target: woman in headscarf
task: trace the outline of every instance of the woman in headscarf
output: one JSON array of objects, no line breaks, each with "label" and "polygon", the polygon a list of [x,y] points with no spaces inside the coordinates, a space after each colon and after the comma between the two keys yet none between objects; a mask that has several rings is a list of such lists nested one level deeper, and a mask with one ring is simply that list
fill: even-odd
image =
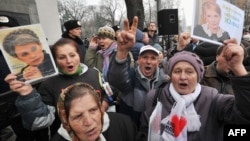
[{"label": "woman in headscarf", "polygon": [[53,137],[52,141],[119,141],[135,141],[136,133],[136,127],[133,123],[130,118],[122,114],[117,113],[113,112],[106,113],[101,110],[101,105],[100,94],[98,94],[92,86],[86,83],[76,83],[70,86],[69,86],[61,93],[57,103],[57,110],[60,118],[62,122],[62,125],[58,131],[58,133]]}]

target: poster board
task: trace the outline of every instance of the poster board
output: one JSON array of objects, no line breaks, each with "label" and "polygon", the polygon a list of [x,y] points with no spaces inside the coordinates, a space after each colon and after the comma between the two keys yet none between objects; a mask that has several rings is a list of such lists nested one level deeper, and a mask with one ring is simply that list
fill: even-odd
[{"label": "poster board", "polygon": [[23,81],[27,83],[31,83],[36,82],[41,80],[59,74],[57,69],[51,53],[50,48],[46,39],[46,37],[40,24],[35,24],[31,25],[21,26],[10,28],[0,30],[0,49],[2,52],[6,61],[11,72],[16,74],[18,80]]},{"label": "poster board", "polygon": [[[206,16],[204,16],[204,8],[203,6],[208,4],[209,2],[200,0],[196,0],[194,4],[193,15],[193,20],[191,31],[191,36],[200,40],[206,41],[214,44],[221,45],[224,40],[230,38],[236,38],[238,44],[240,44],[242,36],[243,27],[245,14],[244,11],[232,4],[226,1],[222,0],[218,0],[214,2],[210,2],[210,3],[214,3],[218,6],[219,6],[219,11],[215,6],[211,6],[211,4],[210,5],[210,10]],[[208,29],[210,28],[208,27],[212,27],[214,28],[216,25],[216,17],[219,24],[219,29],[215,34],[213,30],[209,30],[213,28]],[[217,18],[215,13],[218,13]],[[202,13],[200,15],[196,14],[198,13]],[[210,21],[209,19],[208,17],[210,17]],[[217,26],[218,28],[218,23]]]}]

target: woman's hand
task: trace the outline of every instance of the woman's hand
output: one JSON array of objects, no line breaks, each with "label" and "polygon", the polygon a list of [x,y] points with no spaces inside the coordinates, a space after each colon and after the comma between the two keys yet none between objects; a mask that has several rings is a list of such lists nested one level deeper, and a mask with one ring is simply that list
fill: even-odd
[{"label": "woman's hand", "polygon": [[23,96],[26,95],[30,94],[33,89],[34,88],[30,85],[32,84],[26,84],[26,83],[22,81],[18,81],[17,78],[17,76],[15,74],[11,73],[12,74],[8,74],[5,78],[5,80],[8,84],[9,82],[10,89],[14,92],[16,92]]},{"label": "woman's hand", "polygon": [[92,37],[90,41],[89,48],[96,50],[98,46],[98,38],[99,37],[96,36]]}]

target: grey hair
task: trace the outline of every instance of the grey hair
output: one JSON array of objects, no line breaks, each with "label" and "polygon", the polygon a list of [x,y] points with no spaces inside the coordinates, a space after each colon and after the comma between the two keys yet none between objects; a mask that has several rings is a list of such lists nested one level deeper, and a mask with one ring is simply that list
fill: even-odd
[{"label": "grey hair", "polygon": [[35,32],[29,29],[18,29],[11,32],[4,38],[3,43],[3,47],[6,52],[10,55],[14,57],[17,57],[15,50],[15,46],[20,45],[25,45],[30,43],[34,43],[41,44],[39,38]]}]

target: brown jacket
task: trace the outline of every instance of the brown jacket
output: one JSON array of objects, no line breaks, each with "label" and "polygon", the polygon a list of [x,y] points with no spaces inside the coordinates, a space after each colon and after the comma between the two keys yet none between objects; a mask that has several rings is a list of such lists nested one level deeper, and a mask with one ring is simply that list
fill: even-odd
[{"label": "brown jacket", "polygon": [[230,94],[234,94],[232,87],[231,81],[230,79],[230,75],[226,76],[223,76],[217,73],[215,66],[216,66],[215,61],[209,65],[205,67],[205,72],[203,80],[202,79],[201,84],[212,87],[217,89],[219,93]]}]

